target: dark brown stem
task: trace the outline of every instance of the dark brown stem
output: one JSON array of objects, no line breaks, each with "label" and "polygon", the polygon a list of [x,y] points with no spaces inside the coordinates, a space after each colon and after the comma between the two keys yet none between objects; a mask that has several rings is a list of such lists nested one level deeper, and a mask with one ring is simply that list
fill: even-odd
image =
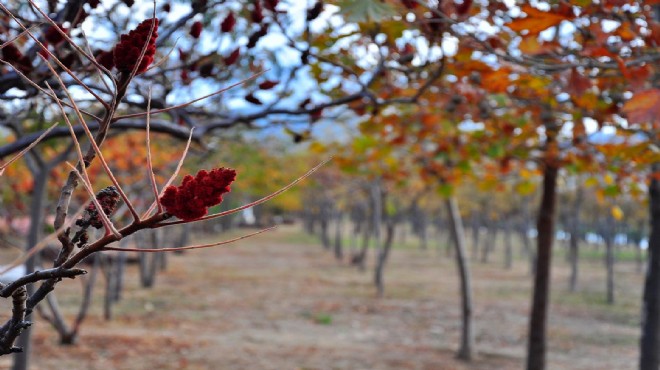
[{"label": "dark brown stem", "polygon": [[0,297],[6,298],[13,294],[17,289],[31,283],[34,283],[43,280],[51,279],[74,278],[77,276],[88,273],[82,269],[71,269],[53,268],[40,271],[36,271],[30,274],[22,276],[22,277],[7,285],[0,290]]},{"label": "dark brown stem", "polygon": [[12,298],[12,302],[13,306],[12,311],[12,317],[0,330],[0,355],[22,352],[22,348],[13,346],[13,344],[22,331],[31,325],[31,322],[25,321],[26,311],[26,307],[27,291],[24,285],[13,291]]}]

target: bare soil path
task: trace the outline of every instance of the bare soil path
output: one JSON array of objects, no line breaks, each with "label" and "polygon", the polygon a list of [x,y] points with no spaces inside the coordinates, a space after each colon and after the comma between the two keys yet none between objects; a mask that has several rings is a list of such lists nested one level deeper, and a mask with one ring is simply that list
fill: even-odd
[{"label": "bare soil path", "polygon": [[[170,256],[168,269],[157,277],[156,286],[149,290],[138,287],[136,266],[129,266],[125,296],[115,308],[116,318],[108,323],[102,319],[100,289],[76,346],[60,347],[54,332],[41,320],[36,326],[33,369],[316,369],[320,370],[349,369],[518,369],[523,367],[531,282],[524,259],[518,260],[513,270],[504,270],[498,262],[473,265],[479,359],[470,364],[455,360],[453,352],[458,342],[460,316],[457,280],[453,260],[437,250],[395,249],[385,274],[386,290],[385,299],[375,299],[371,272],[361,273],[338,262],[312,239],[301,234],[297,228],[285,227],[226,247],[196,251]],[[582,268],[581,285],[589,288],[573,294],[565,293],[567,271],[560,266],[553,273],[554,287],[550,323],[549,369],[634,369],[637,359],[639,298],[642,276],[623,263],[617,267],[619,303],[611,307],[604,303],[604,272],[600,264],[592,263]],[[73,316],[80,286],[77,281],[63,282],[58,295],[61,305]],[[8,366],[10,358],[1,358],[0,365]]]}]

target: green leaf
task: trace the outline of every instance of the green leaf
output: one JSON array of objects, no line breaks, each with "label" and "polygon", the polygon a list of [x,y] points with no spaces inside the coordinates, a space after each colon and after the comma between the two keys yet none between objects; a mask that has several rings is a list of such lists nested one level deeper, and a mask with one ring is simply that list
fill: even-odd
[{"label": "green leaf", "polygon": [[453,193],[453,187],[451,184],[447,183],[443,183],[438,186],[436,190],[439,195],[446,198],[446,197],[450,197]]},{"label": "green leaf", "polygon": [[340,8],[340,13],[344,15],[346,20],[348,23],[379,22],[392,16],[397,14],[394,8],[390,5],[379,0],[340,0],[337,4]]},{"label": "green leaf", "polygon": [[618,186],[619,185],[614,184],[612,185],[606,186],[604,189],[604,194],[609,197],[613,197],[618,195],[620,194],[620,190]]}]

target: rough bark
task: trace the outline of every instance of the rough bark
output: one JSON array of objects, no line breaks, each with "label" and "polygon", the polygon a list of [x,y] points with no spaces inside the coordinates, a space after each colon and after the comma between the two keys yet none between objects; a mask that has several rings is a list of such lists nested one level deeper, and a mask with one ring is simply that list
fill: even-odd
[{"label": "rough bark", "polygon": [[[640,370],[658,370],[660,367],[660,182],[657,178],[653,176],[649,185],[651,230],[648,249],[648,257],[647,269],[644,286],[642,315],[640,349]],[[654,164],[652,167],[653,172],[657,174],[660,170],[660,164]]]},{"label": "rough bark", "polygon": [[457,355],[458,358],[468,361],[474,358],[476,352],[474,342],[473,316],[472,299],[472,292],[470,276],[469,263],[466,254],[463,226],[456,199],[452,197],[446,200],[446,205],[448,212],[451,225],[451,233],[454,241],[456,261],[458,269],[460,281],[462,320],[461,343]]},{"label": "rough bark", "polygon": [[556,191],[558,168],[546,163],[544,170],[541,204],[539,210],[537,221],[537,249],[536,270],[534,282],[532,304],[529,328],[527,362],[526,370],[544,370],[546,362],[546,330],[548,307],[550,291],[550,279],[552,251],[552,247],[554,236],[554,219],[556,204]]}]

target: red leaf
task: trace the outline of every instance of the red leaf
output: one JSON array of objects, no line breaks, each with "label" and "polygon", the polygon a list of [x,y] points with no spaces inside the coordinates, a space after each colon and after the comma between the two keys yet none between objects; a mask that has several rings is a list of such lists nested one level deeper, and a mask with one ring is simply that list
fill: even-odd
[{"label": "red leaf", "polygon": [[458,15],[466,15],[469,10],[472,4],[472,0],[462,0],[462,4],[455,4],[455,8]]},{"label": "red leaf", "polygon": [[190,34],[191,36],[196,39],[200,37],[203,26],[201,22],[200,21],[196,21],[196,23],[195,21],[191,27],[190,32]]},{"label": "red leaf", "polygon": [[236,20],[234,14],[230,12],[221,24],[221,31],[224,32],[231,32],[236,23]]},{"label": "red leaf", "polygon": [[266,80],[258,85],[260,90],[261,89],[264,90],[268,90],[274,87],[279,83],[278,81],[274,81]]},{"label": "red leaf", "polygon": [[649,123],[660,124],[660,89],[649,89],[635,94],[632,98],[625,103],[621,111],[626,114],[628,119],[629,120],[635,123]]},{"label": "red leaf", "polygon": [[224,62],[226,66],[230,66],[230,65],[234,64],[240,55],[240,48],[236,48],[228,57],[224,58]]},{"label": "red leaf", "polygon": [[263,103],[251,93],[247,95],[244,98],[246,101],[256,105],[263,105]]},{"label": "red leaf", "polygon": [[571,71],[566,92],[573,95],[581,95],[587,90],[591,88],[592,84],[589,78],[582,75],[574,68]]}]

